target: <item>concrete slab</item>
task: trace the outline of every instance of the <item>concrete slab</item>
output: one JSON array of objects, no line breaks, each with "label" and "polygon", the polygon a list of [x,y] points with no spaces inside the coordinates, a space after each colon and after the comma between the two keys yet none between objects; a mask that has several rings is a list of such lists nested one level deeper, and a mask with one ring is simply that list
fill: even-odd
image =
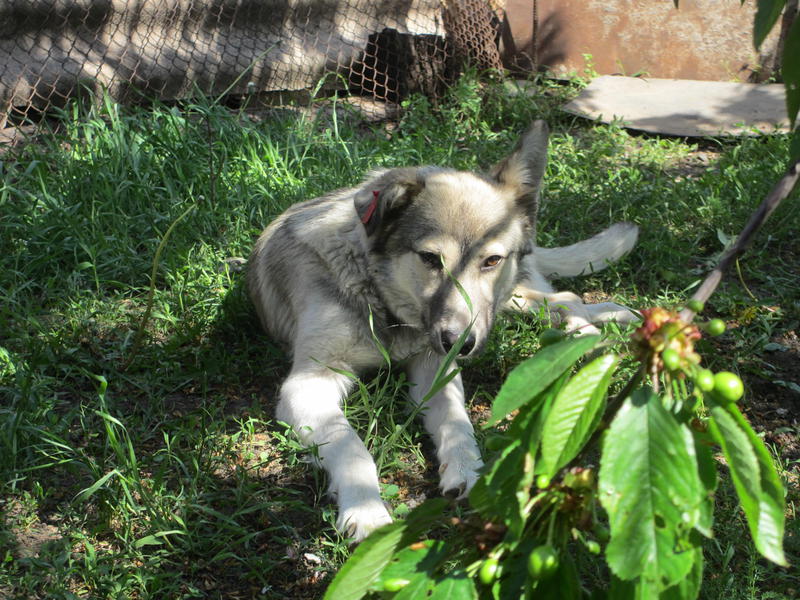
[{"label": "concrete slab", "polygon": [[697,137],[725,135],[752,135],[760,132],[789,131],[783,84],[756,84],[690,80],[637,78],[617,76],[600,76],[595,79],[576,98],[565,105],[564,110],[573,114],[606,123],[617,121],[627,128],[676,136]]}]

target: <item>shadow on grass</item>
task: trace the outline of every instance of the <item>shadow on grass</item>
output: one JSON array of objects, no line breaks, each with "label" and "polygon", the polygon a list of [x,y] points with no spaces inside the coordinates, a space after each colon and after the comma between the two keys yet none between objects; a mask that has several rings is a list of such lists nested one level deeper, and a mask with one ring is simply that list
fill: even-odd
[{"label": "shadow on grass", "polygon": [[[185,330],[168,339],[149,338],[127,371],[117,369],[127,357],[118,349],[126,336],[99,326],[90,340],[62,339],[60,346],[51,346],[46,374],[62,397],[49,408],[55,424],[34,409],[36,398],[19,388],[16,401],[21,423],[16,439],[21,445],[15,472],[18,482],[1,507],[0,540],[7,553],[0,584],[11,590],[9,597],[44,596],[67,598],[85,588],[102,595],[114,589],[148,590],[164,597],[288,597],[315,597],[335,555],[311,563],[304,554],[319,552],[320,531],[329,531],[335,546],[335,533],[329,528],[331,510],[315,471],[304,466],[304,453],[271,418],[278,381],[288,369],[287,357],[262,333],[237,277],[209,328]],[[91,373],[103,373],[109,382],[106,392],[99,392]],[[42,380],[41,371],[27,378]]]}]

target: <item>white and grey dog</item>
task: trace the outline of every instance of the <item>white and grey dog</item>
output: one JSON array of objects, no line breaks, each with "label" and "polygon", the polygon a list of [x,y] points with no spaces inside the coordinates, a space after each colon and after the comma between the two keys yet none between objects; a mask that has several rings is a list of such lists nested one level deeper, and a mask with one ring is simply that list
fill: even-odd
[{"label": "white and grey dog", "polygon": [[[554,293],[545,275],[573,276],[602,269],[628,252],[636,242],[637,227],[620,222],[594,237],[568,247],[545,249],[534,246],[539,191],[546,164],[548,127],[538,120],[523,136],[517,148],[487,175],[427,166],[373,172],[361,185],[297,204],[276,219],[260,235],[248,263],[248,289],[263,325],[269,334],[290,347],[293,357],[292,371],[281,387],[276,417],[292,426],[304,444],[317,447],[320,463],[328,473],[331,493],[338,501],[340,530],[358,540],[392,520],[381,498],[376,467],[363,442],[346,419],[340,406],[354,382],[342,372],[358,373],[385,363],[375,338],[408,373],[411,401],[419,405],[426,395],[444,356],[462,337],[461,357],[481,352],[499,309],[527,310],[542,304],[567,321],[568,329],[594,330],[592,323],[636,318],[628,309],[612,303],[585,304],[574,293]],[[465,406],[461,377],[456,376],[426,403],[422,411],[424,425],[435,443],[443,492],[466,494],[476,481],[482,462]]]}]

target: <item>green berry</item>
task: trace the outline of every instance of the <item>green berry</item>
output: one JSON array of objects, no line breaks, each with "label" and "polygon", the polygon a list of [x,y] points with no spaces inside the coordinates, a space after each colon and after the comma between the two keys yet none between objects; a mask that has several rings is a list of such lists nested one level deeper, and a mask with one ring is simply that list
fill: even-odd
[{"label": "green berry", "polygon": [[496,578],[498,574],[499,564],[498,560],[495,558],[487,558],[483,563],[478,573],[478,577],[481,582],[486,585],[490,585]]},{"label": "green berry", "polygon": [[721,319],[716,318],[706,322],[705,329],[709,335],[714,336],[718,336],[725,332],[726,328],[725,322]]},{"label": "green berry", "polygon": [[696,313],[701,313],[704,309],[704,303],[694,299],[687,302],[687,307],[691,310]]},{"label": "green berry", "polygon": [[544,347],[552,345],[560,341],[565,337],[565,333],[562,330],[551,328],[543,331],[540,335],[539,340],[541,347]]},{"label": "green berry", "polygon": [[714,385],[713,389],[717,398],[727,402],[735,402],[741,398],[744,392],[744,387],[741,379],[736,374],[725,371],[714,374]]},{"label": "green berry", "polygon": [[701,369],[696,374],[694,380],[697,387],[704,392],[708,392],[714,389],[714,373],[708,369]]},{"label": "green berry", "polygon": [[661,357],[664,364],[667,370],[671,371],[675,371],[679,369],[681,361],[681,358],[678,352],[672,348],[666,348],[662,353]]},{"label": "green berry", "polygon": [[600,523],[596,523],[594,529],[594,533],[598,540],[606,544],[610,539],[610,532],[606,526]]},{"label": "green berry", "polygon": [[551,480],[548,476],[544,474],[540,474],[536,479],[536,487],[539,489],[544,489],[550,486]]},{"label": "green berry", "polygon": [[557,552],[553,546],[549,544],[545,544],[534,549],[530,555],[528,561],[528,571],[531,577],[535,580],[544,580],[553,576],[557,570],[559,565],[559,557]]},{"label": "green berry", "polygon": [[585,544],[588,551],[592,554],[596,555],[600,554],[601,550],[600,544],[596,541],[592,540],[588,540]]},{"label": "green berry", "polygon": [[383,586],[384,591],[391,592],[395,592],[399,591],[405,587],[410,583],[410,580],[403,578],[398,577],[396,578],[391,578],[384,581]]}]

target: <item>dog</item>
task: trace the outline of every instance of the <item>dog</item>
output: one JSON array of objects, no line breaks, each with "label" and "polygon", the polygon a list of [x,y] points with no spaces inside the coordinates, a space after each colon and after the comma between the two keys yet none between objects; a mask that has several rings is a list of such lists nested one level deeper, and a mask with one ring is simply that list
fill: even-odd
[{"label": "dog", "polygon": [[479,476],[481,456],[465,406],[462,382],[451,361],[446,372],[453,377],[432,398],[425,398],[445,357],[455,346],[460,358],[477,355],[486,342],[498,311],[505,309],[527,311],[545,305],[571,329],[596,332],[594,324],[614,320],[625,322],[638,318],[629,310],[614,303],[585,304],[571,292],[555,293],[546,276],[574,276],[601,269],[629,252],[637,241],[637,226],[622,222],[589,239],[567,247],[546,249],[534,246],[539,193],[547,159],[548,127],[536,120],[509,156],[485,175],[428,166],[373,171],[361,185],[294,205],[273,221],[259,237],[248,261],[248,291],[267,334],[290,348],[293,360],[289,375],[280,388],[276,417],[291,426],[305,445],[317,448],[319,462],[328,474],[329,492],[338,501],[337,529],[358,541],[392,520],[381,497],[376,466],[365,445],[343,415],[341,404],[355,382],[346,373],[359,373],[385,364],[384,352],[407,370],[410,401],[420,407],[424,425],[435,443],[442,492],[465,497]]}]

